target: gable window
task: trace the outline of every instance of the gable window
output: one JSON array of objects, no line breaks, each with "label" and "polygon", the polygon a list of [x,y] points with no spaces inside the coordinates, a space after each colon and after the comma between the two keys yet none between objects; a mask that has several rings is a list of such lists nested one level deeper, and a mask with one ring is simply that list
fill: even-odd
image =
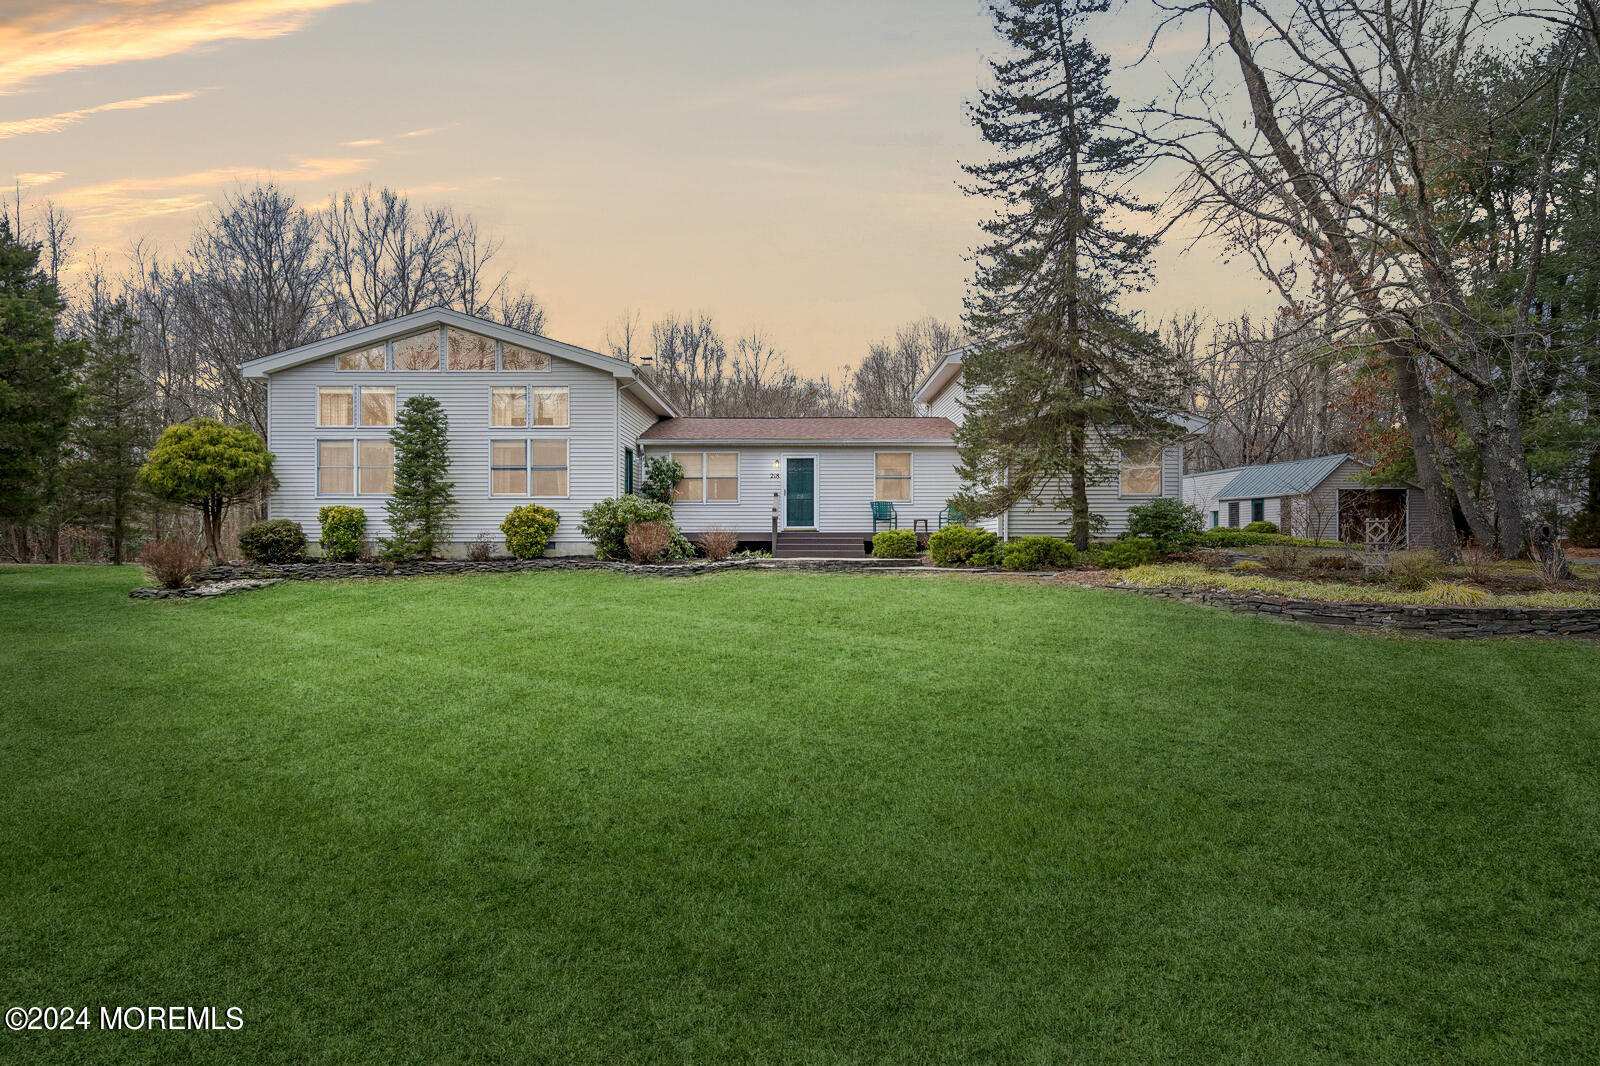
[{"label": "gable window", "polygon": [[359,386],[361,425],[369,427],[391,427],[395,426],[396,400],[396,389],[392,386]]},{"label": "gable window", "polygon": [[736,502],[739,497],[739,457],[737,452],[673,452],[670,457],[684,468],[684,476],[673,489],[674,501],[693,502]]},{"label": "gable window", "polygon": [[341,387],[318,387],[318,425],[345,427],[354,426],[354,386],[345,386]]},{"label": "gable window", "polygon": [[564,439],[505,440],[490,441],[491,493],[497,495],[548,497],[564,497],[568,495],[568,441]]},{"label": "gable window", "polygon": [[317,444],[317,491],[319,495],[387,495],[393,492],[393,445],[388,439],[343,440],[320,440]]},{"label": "gable window", "polygon": [[491,395],[491,427],[527,427],[527,391],[525,385],[513,387],[493,387]]},{"label": "gable window", "polygon": [[383,371],[387,369],[387,344],[379,344],[366,349],[341,353],[336,358],[336,369],[342,371]]},{"label": "gable window", "polygon": [[908,502],[912,500],[911,485],[911,452],[880,452],[875,454],[875,499],[883,501]]},{"label": "gable window", "polygon": [[1264,499],[1260,498],[1250,500],[1251,510],[1251,521],[1264,521]]},{"label": "gable window", "polygon": [[395,371],[438,371],[440,367],[440,343],[438,330],[432,330],[393,341],[394,367]]},{"label": "gable window", "polygon": [[550,360],[547,354],[510,344],[502,344],[502,369],[508,371],[542,372],[550,370]]},{"label": "gable window", "polygon": [[1238,528],[1240,524],[1240,505],[1238,501],[1232,501],[1228,503],[1228,526],[1231,528]]},{"label": "gable window", "polygon": [[1120,467],[1120,493],[1124,496],[1160,496],[1162,488],[1161,449],[1156,442],[1145,441],[1131,444],[1122,451]]},{"label": "gable window", "polygon": [[450,371],[492,371],[496,369],[495,341],[487,337],[454,328],[446,328],[448,358],[446,362]]}]

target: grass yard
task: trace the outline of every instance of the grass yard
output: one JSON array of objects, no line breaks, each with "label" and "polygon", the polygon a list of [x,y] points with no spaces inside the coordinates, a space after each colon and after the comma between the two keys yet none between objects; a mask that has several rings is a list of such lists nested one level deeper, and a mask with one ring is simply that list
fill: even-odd
[{"label": "grass yard", "polygon": [[0,901],[4,1005],[240,1005],[239,1032],[0,1032],[0,1061],[527,1062],[1583,1062],[1600,1058],[1600,654],[1592,643],[1433,643],[1311,630],[1110,591],[967,579],[743,573],[665,581],[589,572],[295,585],[209,602],[132,603],[132,568],[0,569]]}]

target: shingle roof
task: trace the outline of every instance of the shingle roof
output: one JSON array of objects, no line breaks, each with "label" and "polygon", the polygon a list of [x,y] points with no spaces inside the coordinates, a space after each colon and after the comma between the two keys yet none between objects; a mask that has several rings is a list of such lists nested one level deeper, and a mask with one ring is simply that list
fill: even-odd
[{"label": "shingle roof", "polygon": [[930,442],[949,443],[957,426],[949,419],[932,417],[814,417],[792,418],[729,418],[681,417],[658,422],[640,436],[643,441],[710,441],[876,443]]},{"label": "shingle roof", "polygon": [[1219,491],[1216,498],[1221,500],[1302,495],[1311,491],[1352,456],[1342,454],[1241,468],[1239,473]]}]

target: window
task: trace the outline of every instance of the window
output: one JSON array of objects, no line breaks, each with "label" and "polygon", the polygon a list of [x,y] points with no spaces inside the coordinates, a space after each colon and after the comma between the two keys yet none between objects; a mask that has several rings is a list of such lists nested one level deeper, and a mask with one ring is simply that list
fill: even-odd
[{"label": "window", "polygon": [[393,445],[389,440],[380,438],[359,440],[323,440],[318,442],[317,490],[319,495],[390,495],[393,490]]},{"label": "window", "polygon": [[317,391],[318,397],[318,426],[354,426],[354,386],[343,387],[319,387]]},{"label": "window", "polygon": [[437,371],[440,367],[440,354],[439,335],[437,329],[425,333],[417,334],[393,342],[394,360],[394,370],[399,371]]},{"label": "window", "polygon": [[550,367],[549,356],[543,353],[509,344],[502,344],[502,369],[508,371],[528,371],[537,372],[548,371]]},{"label": "window", "polygon": [[385,344],[380,344],[373,347],[356,351],[340,353],[336,358],[336,369],[342,371],[383,371],[387,369],[387,353]]},{"label": "window", "polygon": [[1158,444],[1146,441],[1130,445],[1123,450],[1120,467],[1120,491],[1123,496],[1160,496],[1162,487],[1161,450]]},{"label": "window", "polygon": [[393,386],[361,386],[359,390],[360,400],[361,425],[371,427],[391,427],[395,426],[396,400],[396,392]]},{"label": "window", "polygon": [[908,502],[912,499],[911,488],[911,454],[907,452],[880,452],[875,455],[875,494],[874,499],[884,501]]},{"label": "window", "polygon": [[541,427],[567,427],[569,423],[569,404],[568,387],[532,387],[534,414],[534,425]]},{"label": "window", "polygon": [[674,488],[674,501],[695,502],[736,502],[739,496],[738,452],[688,452],[671,454],[671,458],[684,468],[684,476]]},{"label": "window", "polygon": [[621,454],[621,459],[623,470],[624,494],[633,494],[635,490],[635,467],[632,450],[624,449]]},{"label": "window", "polygon": [[393,477],[394,451],[392,442],[386,439],[357,441],[358,469],[358,494],[363,495],[388,495],[393,493]]},{"label": "window", "polygon": [[1219,526],[1219,510],[1212,510],[1210,513],[1210,524],[1213,529]]},{"label": "window", "polygon": [[452,371],[492,371],[496,370],[495,343],[493,339],[454,328],[446,328],[448,351],[447,368]]},{"label": "window", "polygon": [[491,427],[527,427],[527,390],[523,385],[513,387],[493,387],[491,398]]},{"label": "window", "polygon": [[545,497],[564,497],[568,495],[568,441],[564,439],[501,440],[491,441],[491,492],[495,495],[507,495]]},{"label": "window", "polygon": [[1250,500],[1252,522],[1264,520],[1264,499],[1260,498]]},{"label": "window", "polygon": [[1231,528],[1238,528],[1240,524],[1239,520],[1240,510],[1240,504],[1236,501],[1228,502],[1228,526]]}]

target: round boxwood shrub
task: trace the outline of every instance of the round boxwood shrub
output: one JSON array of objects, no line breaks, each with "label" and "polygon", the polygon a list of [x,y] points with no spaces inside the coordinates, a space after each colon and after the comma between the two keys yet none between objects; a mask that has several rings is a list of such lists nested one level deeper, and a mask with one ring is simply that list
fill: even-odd
[{"label": "round boxwood shrub", "polygon": [[1100,552],[1098,561],[1102,567],[1110,569],[1126,569],[1155,562],[1164,554],[1157,542],[1153,539],[1136,537],[1119,540],[1108,545]]},{"label": "round boxwood shrub", "polygon": [[515,559],[532,559],[542,555],[550,538],[558,528],[560,517],[556,510],[536,504],[528,504],[513,508],[507,515],[500,526],[508,550]]},{"label": "round boxwood shrub", "polygon": [[993,533],[985,530],[960,526],[948,526],[930,536],[929,549],[934,565],[944,567],[979,566],[995,566],[999,564],[1000,548],[998,537]]},{"label": "round boxwood shrub", "polygon": [[692,557],[695,551],[675,524],[671,504],[647,500],[635,495],[624,495],[620,497],[604,499],[582,512],[580,532],[595,545],[597,559],[605,560],[627,560],[629,556],[626,540],[629,526],[645,522],[663,522],[668,524],[670,541],[664,558],[679,559]]},{"label": "round boxwood shrub", "polygon": [[363,509],[355,507],[334,505],[319,508],[318,519],[321,530],[320,546],[325,560],[337,562],[357,561],[361,556],[366,527],[366,517]]},{"label": "round boxwood shrub", "polygon": [[872,555],[878,558],[910,558],[918,555],[917,535],[913,530],[883,530],[874,535]]},{"label": "round boxwood shrub", "polygon": [[1249,522],[1242,530],[1247,533],[1258,533],[1275,534],[1279,531],[1276,524],[1270,521],[1262,520]]},{"label": "round boxwood shrub", "polygon": [[1075,555],[1071,544],[1060,538],[1043,535],[1034,535],[1013,540],[1005,544],[1001,553],[1001,565],[1007,570],[1032,571],[1070,568],[1075,562]]},{"label": "round boxwood shrub", "polygon": [[299,522],[280,519],[257,522],[245,528],[239,535],[239,545],[242,556],[247,561],[263,563],[294,563],[303,561],[305,556],[306,538]]}]

